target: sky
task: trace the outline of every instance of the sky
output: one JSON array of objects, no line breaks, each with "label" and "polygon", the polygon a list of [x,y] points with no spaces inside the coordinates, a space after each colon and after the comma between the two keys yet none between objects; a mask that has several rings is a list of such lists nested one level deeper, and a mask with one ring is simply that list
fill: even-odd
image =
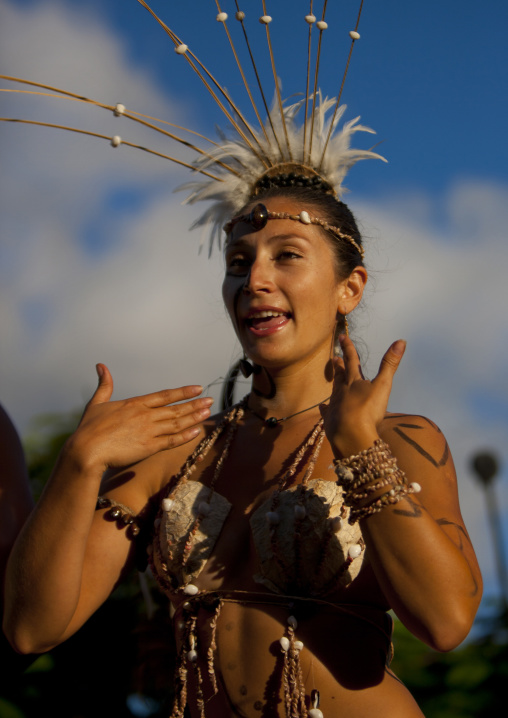
[{"label": "sky", "polygon": [[[494,450],[503,469],[495,491],[505,526],[508,513],[508,388],[505,367],[508,354],[507,301],[508,152],[506,142],[508,51],[508,6],[501,0],[414,3],[366,0],[343,97],[347,120],[361,114],[362,122],[376,130],[377,150],[389,160],[358,163],[347,178],[348,200],[364,233],[370,279],[364,306],[353,314],[354,331],[368,374],[372,377],[387,346],[403,336],[409,344],[392,393],[390,409],[430,416],[446,434],[456,461],[463,513],[479,556],[489,597],[498,591],[484,498],[469,467],[477,450]],[[220,290],[223,267],[220,253],[198,252],[202,233],[188,229],[204,208],[185,206],[175,188],[189,179],[189,173],[170,162],[124,146],[113,149],[107,141],[44,128],[0,123],[0,399],[24,435],[37,415],[80,408],[94,391],[96,362],[106,362],[113,374],[117,399],[188,383],[210,384],[222,376],[240,351],[223,309]],[[225,127],[225,120],[174,51],[171,41],[137,0],[0,0],[0,73],[58,86],[109,104],[120,102],[132,109],[214,136],[214,124]],[[181,158],[185,155],[171,141],[99,109],[74,102],[0,93],[0,116],[56,122],[123,138]],[[212,0],[181,3],[153,0],[152,6],[244,106],[244,99]],[[308,0],[269,0],[277,68],[285,98],[304,90]],[[332,1],[319,81],[324,94],[334,97],[340,84],[358,3]],[[255,48],[261,48],[263,28],[255,20],[250,27]],[[260,15],[261,1],[245,0],[241,5],[254,18]],[[357,135],[358,146],[369,148],[373,137]],[[223,9],[232,13],[235,3],[223,0]],[[0,88],[20,87],[0,80]],[[269,68],[259,60],[265,77]]]}]

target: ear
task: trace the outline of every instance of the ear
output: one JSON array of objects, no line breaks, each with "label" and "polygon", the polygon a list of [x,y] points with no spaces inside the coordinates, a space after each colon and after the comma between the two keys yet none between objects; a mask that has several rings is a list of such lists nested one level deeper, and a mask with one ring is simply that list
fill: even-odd
[{"label": "ear", "polygon": [[349,276],[340,283],[341,288],[338,306],[338,310],[342,315],[346,315],[353,311],[360,301],[368,278],[367,270],[362,266],[358,266],[353,270]]}]

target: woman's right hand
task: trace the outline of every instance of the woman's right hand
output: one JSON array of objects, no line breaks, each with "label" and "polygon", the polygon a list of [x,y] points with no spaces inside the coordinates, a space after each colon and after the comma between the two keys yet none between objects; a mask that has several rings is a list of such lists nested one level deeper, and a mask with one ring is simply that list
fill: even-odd
[{"label": "woman's right hand", "polygon": [[161,391],[120,401],[110,401],[113,391],[113,379],[107,367],[103,363],[96,366],[99,379],[98,387],[86,407],[77,429],[67,442],[64,453],[82,468],[102,472],[111,467],[123,467],[145,459],[161,451],[179,446],[195,438],[200,432],[200,425],[210,414],[211,398],[196,398],[203,390],[202,386],[194,385]]}]

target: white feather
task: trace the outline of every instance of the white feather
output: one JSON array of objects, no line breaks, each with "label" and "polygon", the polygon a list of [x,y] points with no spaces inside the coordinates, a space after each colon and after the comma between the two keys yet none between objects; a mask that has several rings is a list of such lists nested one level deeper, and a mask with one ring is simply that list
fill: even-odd
[{"label": "white feather", "polygon": [[[200,156],[194,163],[197,171],[212,170],[221,180],[195,180],[180,186],[177,190],[189,192],[185,202],[191,204],[205,200],[214,202],[194,223],[192,227],[202,226],[211,230],[209,249],[210,254],[215,243],[220,247],[223,226],[247,204],[254,186],[266,169],[290,161],[304,164],[303,124],[298,125],[296,121],[299,112],[305,104],[305,100],[284,107],[284,117],[292,159],[287,148],[283,123],[278,110],[274,105],[271,111],[273,131],[268,118],[265,123],[266,138],[261,128],[253,130],[255,137],[251,147],[241,138],[230,139],[220,130],[222,144],[210,150],[207,157]],[[348,190],[342,185],[346,174],[356,162],[366,159],[378,159],[386,161],[384,157],[370,150],[355,149],[350,147],[353,135],[357,132],[375,133],[372,129],[359,124],[359,116],[345,123],[339,132],[337,128],[346,110],[346,104],[337,109],[333,122],[332,133],[321,164],[321,159],[332,120],[326,116],[335,105],[335,98],[323,98],[318,91],[316,103],[310,162],[305,163],[317,171],[322,178],[331,184],[339,197]],[[219,161],[228,166],[230,171],[219,165]],[[275,131],[278,142],[272,137]],[[308,133],[310,130],[310,122],[308,118]]]}]

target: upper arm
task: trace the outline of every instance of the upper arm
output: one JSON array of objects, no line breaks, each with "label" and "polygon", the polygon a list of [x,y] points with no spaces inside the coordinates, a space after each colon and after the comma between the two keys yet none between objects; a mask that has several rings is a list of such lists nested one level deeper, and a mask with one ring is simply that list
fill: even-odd
[{"label": "upper arm", "polygon": [[405,473],[409,482],[415,481],[421,485],[422,489],[420,493],[406,497],[405,508],[398,507],[393,510],[417,517],[424,511],[428,512],[449,538],[460,550],[468,562],[475,584],[478,588],[481,580],[480,573],[475,554],[460,511],[456,474],[453,459],[445,436],[433,422],[422,416],[392,414],[385,418],[380,435],[390,446],[399,466]]}]

